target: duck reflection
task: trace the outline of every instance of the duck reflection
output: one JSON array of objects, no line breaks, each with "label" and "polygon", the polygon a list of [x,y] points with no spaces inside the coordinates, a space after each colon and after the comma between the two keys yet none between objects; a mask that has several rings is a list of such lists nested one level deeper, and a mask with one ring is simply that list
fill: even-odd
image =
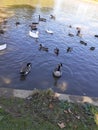
[{"label": "duck reflection", "polygon": [[54,78],[54,86],[61,90],[63,92],[67,90],[67,88],[68,84],[64,81],[60,82],[58,81],[59,79],[58,78]]},{"label": "duck reflection", "polygon": [[20,75],[20,80],[22,81],[26,80],[26,76],[24,75]]}]

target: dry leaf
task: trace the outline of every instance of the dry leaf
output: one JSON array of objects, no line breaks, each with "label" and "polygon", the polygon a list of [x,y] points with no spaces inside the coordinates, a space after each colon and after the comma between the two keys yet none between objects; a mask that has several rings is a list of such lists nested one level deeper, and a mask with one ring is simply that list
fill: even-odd
[{"label": "dry leaf", "polygon": [[64,110],[64,113],[68,113],[68,111],[66,110]]},{"label": "dry leaf", "polygon": [[58,125],[61,129],[64,128],[65,128],[65,126],[63,122],[62,123],[58,123]]},{"label": "dry leaf", "polygon": [[80,116],[76,116],[77,119],[80,119]]},{"label": "dry leaf", "polygon": [[72,114],[73,114],[71,110],[69,109],[71,108],[68,108],[68,112]]},{"label": "dry leaf", "polygon": [[49,108],[52,109],[53,109],[54,106],[51,104],[49,104]]}]

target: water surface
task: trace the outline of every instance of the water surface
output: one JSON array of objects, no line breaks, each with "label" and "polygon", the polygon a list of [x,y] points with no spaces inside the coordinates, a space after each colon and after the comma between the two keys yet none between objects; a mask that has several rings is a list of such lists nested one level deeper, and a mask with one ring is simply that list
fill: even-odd
[{"label": "water surface", "polygon": [[[52,88],[54,91],[62,93],[93,96],[98,96],[98,39],[93,36],[98,33],[98,4],[94,3],[90,3],[76,0],[69,0],[69,2],[66,0],[50,0],[50,2],[47,0],[28,0],[20,1],[16,0],[15,5],[12,0],[8,1],[9,0],[0,0],[0,6],[5,7],[7,11],[11,12],[14,14],[8,18],[8,21],[6,25],[2,25],[7,29],[4,35],[0,35],[0,43],[7,43],[7,49],[3,51],[0,51],[0,87],[14,88],[19,89],[35,89],[33,88],[41,89]],[[29,25],[33,22],[38,21],[38,16],[39,14],[47,19],[47,22],[40,22],[38,26],[39,35],[39,39],[37,41],[29,36],[29,32],[30,28]],[[32,69],[28,76],[24,79],[21,79],[19,72],[22,65],[28,62],[32,62]],[[62,71],[63,73],[61,79],[53,79],[52,72],[56,65],[62,61],[63,66]],[[49,48],[49,52],[39,51],[39,44],[43,44],[45,46]],[[77,36],[76,35],[76,27],[81,27],[82,38]],[[57,46],[60,50],[60,54],[58,56],[54,54],[54,50]],[[47,34],[44,30],[49,29],[55,32],[53,35]],[[67,53],[66,50],[68,46],[73,48],[72,52]],[[50,14],[54,14],[56,17],[56,20],[50,19]],[[80,44],[80,40],[87,42],[87,46]],[[67,33],[73,33],[75,36],[70,38]],[[96,47],[94,51],[90,51],[89,47],[93,47],[92,46]],[[15,24],[18,20],[21,24],[17,26]],[[69,28],[69,25],[72,25],[72,28]]]}]

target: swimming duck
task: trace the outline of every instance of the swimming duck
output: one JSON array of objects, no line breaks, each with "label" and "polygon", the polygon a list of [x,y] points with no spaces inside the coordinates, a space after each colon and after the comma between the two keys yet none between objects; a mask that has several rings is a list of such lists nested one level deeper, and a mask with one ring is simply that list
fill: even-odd
[{"label": "swimming duck", "polygon": [[38,38],[39,36],[39,32],[37,31],[35,32],[29,31],[29,35],[34,38]]},{"label": "swimming duck", "polygon": [[69,46],[67,49],[67,52],[71,52],[72,50],[71,46],[70,48]]},{"label": "swimming duck", "polygon": [[87,46],[87,43],[81,40],[80,43],[86,46]]},{"label": "swimming duck", "polygon": [[48,30],[47,28],[46,32],[50,34],[53,34],[53,31],[52,30]]},{"label": "swimming duck", "polygon": [[54,49],[54,52],[57,56],[59,53],[59,49],[57,47]]},{"label": "swimming duck", "polygon": [[90,50],[95,50],[95,47],[90,47]]},{"label": "swimming duck", "polygon": [[30,72],[32,65],[31,63],[27,63],[26,66],[23,66],[20,71],[20,73],[21,75],[25,76]]},{"label": "swimming duck", "polygon": [[39,50],[48,51],[48,48],[43,46],[41,45],[43,44],[38,45],[40,46]]},{"label": "swimming duck", "polygon": [[2,50],[6,49],[7,45],[8,44],[0,44],[0,50]]},{"label": "swimming duck", "polygon": [[35,24],[33,25],[34,24],[28,26],[31,27],[31,32],[33,30],[37,30],[37,28]]},{"label": "swimming duck", "polygon": [[50,17],[50,18],[55,20],[55,16],[51,14]]},{"label": "swimming duck", "polygon": [[69,28],[72,28],[72,25],[69,25]]},{"label": "swimming duck", "polygon": [[21,24],[19,23],[21,22],[16,22],[16,24],[15,22],[16,26]]},{"label": "swimming duck", "polygon": [[61,64],[57,64],[59,65],[54,69],[53,74],[54,77],[59,78],[62,76],[62,70],[61,72],[62,63],[59,63]]},{"label": "swimming duck", "polygon": [[98,38],[98,35],[95,35],[93,36]]},{"label": "swimming duck", "polygon": [[0,34],[4,34],[4,30],[2,29],[0,29]]},{"label": "swimming duck", "polygon": [[67,34],[71,37],[74,37],[74,34],[71,33]]},{"label": "swimming duck", "polygon": [[45,18],[41,18],[39,14],[39,21],[47,22],[46,21],[46,19]]},{"label": "swimming duck", "polygon": [[77,36],[81,37],[82,36],[81,33],[81,28],[80,27],[76,27],[77,31],[76,37]]}]

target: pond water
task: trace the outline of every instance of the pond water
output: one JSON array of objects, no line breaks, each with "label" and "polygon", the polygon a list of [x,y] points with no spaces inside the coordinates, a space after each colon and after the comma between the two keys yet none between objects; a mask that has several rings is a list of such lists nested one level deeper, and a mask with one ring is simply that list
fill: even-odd
[{"label": "pond water", "polygon": [[[8,11],[14,14],[8,18],[7,24],[2,26],[7,29],[5,33],[0,35],[0,43],[7,43],[7,49],[0,52],[0,87],[14,88],[19,89],[43,89],[52,88],[54,91],[62,93],[80,95],[94,96],[98,97],[98,39],[93,36],[98,33],[98,3],[87,2],[75,0],[69,0],[69,2],[66,0],[27,0],[21,1],[15,0],[15,3],[13,3],[13,0],[0,0],[0,6],[5,8],[8,13]],[[30,27],[28,26],[33,22],[37,22],[39,13],[41,17],[47,18],[47,22],[41,22],[37,25],[39,33],[39,38],[36,40],[30,37],[29,34]],[[31,71],[25,79],[21,79],[20,74],[20,69],[23,64],[28,62],[32,62],[32,67]],[[51,75],[54,69],[58,63],[63,63],[62,72],[62,78],[56,79]],[[49,51],[47,52],[43,51],[39,51],[39,44],[48,47]],[[80,27],[81,31],[82,37],[75,36],[77,32],[76,27]],[[59,55],[54,54],[54,50],[57,46],[60,51]],[[51,30],[55,33],[52,35],[45,32],[46,28]],[[86,41],[87,46],[80,44],[80,40]],[[67,53],[67,47],[73,47],[72,51]],[[51,14],[56,16],[55,20],[49,18]],[[68,36],[68,32],[74,34],[74,37]],[[95,47],[95,50],[93,51],[90,50],[90,47]],[[16,26],[15,23],[20,21],[20,25]],[[69,25],[72,25],[72,28],[69,28]]]}]

